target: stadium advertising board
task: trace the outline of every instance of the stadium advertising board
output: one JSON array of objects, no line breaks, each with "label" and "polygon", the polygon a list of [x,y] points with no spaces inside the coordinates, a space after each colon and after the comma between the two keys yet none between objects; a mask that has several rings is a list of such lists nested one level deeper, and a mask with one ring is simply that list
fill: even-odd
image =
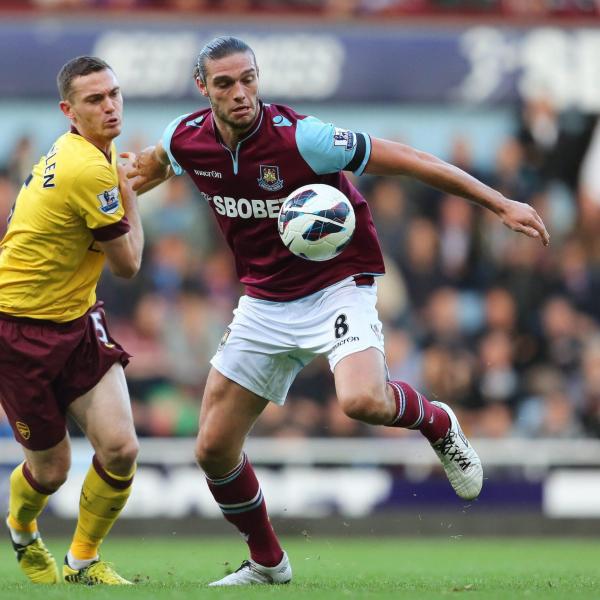
[{"label": "stadium advertising board", "polygon": [[[270,515],[282,518],[295,518],[299,517],[324,518],[336,515],[350,519],[370,516],[382,511],[428,511],[444,509],[466,513],[494,510],[518,510],[542,514],[544,481],[526,481],[522,479],[488,481],[480,499],[474,502],[463,501],[457,498],[444,477],[408,477],[402,469],[381,467],[335,467],[329,468],[286,466],[278,469],[257,468],[256,472],[268,501]],[[132,495],[122,515],[126,518],[156,518],[179,519],[196,515],[208,518],[221,518],[221,513],[197,467],[180,465],[167,468],[143,466],[138,469]],[[48,513],[63,518],[75,518],[78,510],[78,500],[86,470],[83,464],[74,466],[67,482],[49,500]],[[0,507],[7,505],[9,469],[0,468]]]},{"label": "stadium advertising board", "polygon": [[[495,513],[537,515],[552,519],[600,519],[600,505],[597,500],[600,493],[600,441],[579,439],[511,440],[477,439],[476,443],[486,468],[486,480],[481,496],[475,501],[463,501],[454,494],[434,455],[422,439],[331,439],[327,438],[293,439],[250,438],[247,444],[272,515],[282,519],[303,517],[355,519],[390,513],[431,514],[442,511],[465,517]],[[180,519],[195,516],[220,519],[221,514],[200,471],[192,460],[194,442],[192,438],[143,438],[133,493],[123,515],[128,519]],[[86,439],[72,438],[73,460],[69,479],[50,500],[48,513],[60,518],[76,517],[79,495],[93,452]],[[22,459],[20,447],[11,439],[0,437],[0,510],[7,510],[10,473]]]},{"label": "stadium advertising board", "polygon": [[196,92],[191,76],[194,57],[205,42],[217,35],[228,33],[242,37],[254,47],[263,72],[262,89],[264,97],[280,101],[296,100],[326,102],[464,102],[476,104],[513,102],[520,97],[543,94],[552,98],[559,107],[574,106],[585,111],[600,111],[600,30],[581,28],[564,29],[553,27],[518,29],[483,26],[446,28],[353,27],[313,26],[302,29],[283,25],[264,27],[247,24],[229,26],[226,32],[222,25],[166,25],[110,22],[91,24],[76,21],[63,24],[49,19],[41,22],[27,21],[0,24],[0,96],[5,98],[55,96],[54,76],[60,66],[75,55],[94,54],[105,58],[117,71],[125,94],[130,99],[160,100],[194,98]]}]

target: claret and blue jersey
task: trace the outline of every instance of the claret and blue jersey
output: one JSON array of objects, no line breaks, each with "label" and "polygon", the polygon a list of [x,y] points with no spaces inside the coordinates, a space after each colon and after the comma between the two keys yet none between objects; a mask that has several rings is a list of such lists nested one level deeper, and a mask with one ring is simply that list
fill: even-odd
[{"label": "claret and blue jersey", "polygon": [[[166,129],[162,141],[176,175],[187,172],[212,209],[223,233],[234,254],[238,276],[251,297],[275,301],[287,301],[305,296],[352,275],[366,273],[378,275],[384,272],[383,260],[369,208],[365,200],[341,171],[347,170],[362,175],[370,156],[371,143],[368,135],[338,128],[310,116],[300,115],[284,105],[262,104],[256,123],[233,151],[223,144],[215,126],[211,109],[206,109],[176,118]],[[356,214],[356,229],[352,241],[341,255],[327,262],[310,262],[292,255],[282,243],[277,232],[277,217],[281,203],[294,189],[312,183],[324,183],[338,188],[350,199]]]}]

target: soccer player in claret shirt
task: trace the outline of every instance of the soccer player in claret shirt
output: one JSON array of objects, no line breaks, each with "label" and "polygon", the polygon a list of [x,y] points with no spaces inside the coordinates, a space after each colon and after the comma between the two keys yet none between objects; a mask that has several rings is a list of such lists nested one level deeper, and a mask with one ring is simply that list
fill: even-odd
[{"label": "soccer player in claret shirt", "polygon": [[[264,498],[248,457],[243,452],[244,439],[268,402],[282,404],[298,371],[318,354],[325,354],[333,372],[339,404],[348,416],[370,424],[417,429],[431,442],[457,495],[472,500],[481,492],[483,473],[480,459],[463,434],[452,410],[443,402],[431,402],[408,383],[388,380],[381,327],[377,312],[375,277],[384,274],[384,265],[368,205],[342,171],[383,175],[409,175],[447,192],[469,199],[495,212],[506,226],[548,244],[549,237],[542,221],[531,206],[508,199],[461,170],[437,158],[401,144],[334,127],[284,106],[260,102],[258,92],[258,68],[253,51],[242,40],[223,36],[208,43],[200,52],[194,74],[199,92],[210,101],[210,107],[175,119],[166,129],[160,142],[139,155],[130,174],[136,190],[145,191],[173,174],[187,172],[213,210],[216,220],[233,252],[239,277],[247,289],[214,357],[202,401],[196,458],[206,475],[209,488],[227,520],[234,524],[249,544],[250,558],[235,572],[210,585],[227,585],[287,583],[292,575],[289,559],[279,544],[268,517]],[[339,188],[355,206],[356,228],[352,241],[340,256],[326,262],[311,262],[290,254],[278,237],[276,218],[281,201],[296,188],[310,183],[324,183]]]},{"label": "soccer player in claret shirt", "polygon": [[[138,447],[123,368],[130,357],[108,332],[102,303],[96,302],[95,288],[106,260],[113,274],[128,278],[135,276],[141,261],[143,238],[136,197],[125,174],[127,169],[118,165],[114,140],[121,132],[123,100],[115,74],[105,62],[93,57],[79,57],[65,64],[58,75],[61,110],[72,124],[71,131],[60,136],[26,179],[11,214],[8,230],[0,245],[0,400],[26,458],[10,475],[10,497],[7,523],[21,570],[35,583],[49,583],[130,584],[98,555],[99,547],[130,496]],[[36,521],[52,494],[65,482],[70,465],[71,453],[65,415],[72,415],[96,451],[81,490],[76,530],[60,576],[55,561],[40,538]]]}]

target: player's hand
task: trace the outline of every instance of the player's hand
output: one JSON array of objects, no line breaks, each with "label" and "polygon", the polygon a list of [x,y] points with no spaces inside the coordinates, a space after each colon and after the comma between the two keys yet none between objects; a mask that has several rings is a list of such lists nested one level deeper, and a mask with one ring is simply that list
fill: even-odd
[{"label": "player's hand", "polygon": [[133,188],[133,181],[129,178],[129,174],[133,171],[133,167],[136,157],[135,153],[129,152],[123,152],[119,156],[126,161],[117,164],[117,170],[119,178],[119,186],[121,195],[127,198],[135,197],[135,192]]},{"label": "player's hand", "polygon": [[132,180],[133,189],[137,191],[147,186],[154,184],[158,181],[164,181],[169,177],[170,173],[169,164],[166,165],[160,161],[155,151],[155,146],[151,146],[143,150],[133,162],[133,168],[126,176]]},{"label": "player's hand", "polygon": [[507,199],[498,214],[505,225],[514,231],[522,233],[533,238],[539,238],[545,247],[549,245],[549,235],[541,218],[533,207],[525,203]]}]

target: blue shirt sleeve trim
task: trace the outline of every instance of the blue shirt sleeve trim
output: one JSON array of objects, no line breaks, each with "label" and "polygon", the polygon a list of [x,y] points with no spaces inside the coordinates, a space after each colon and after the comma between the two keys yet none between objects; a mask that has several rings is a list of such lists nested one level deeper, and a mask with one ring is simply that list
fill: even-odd
[{"label": "blue shirt sleeve trim", "polygon": [[358,169],[352,172],[357,176],[362,175],[366,167],[370,157],[371,151],[371,141],[370,136],[366,133],[361,133],[364,137],[366,145],[365,151],[364,158]]},{"label": "blue shirt sleeve trim", "polygon": [[161,138],[162,145],[167,154],[173,170],[176,175],[180,175],[183,173],[183,169],[175,159],[171,151],[171,143],[172,137],[179,123],[191,113],[188,113],[180,116],[173,120],[165,129]]},{"label": "blue shirt sleeve trim", "polygon": [[296,141],[298,149],[302,157],[315,173],[321,175],[342,171],[352,159],[356,151],[356,133],[334,127],[332,123],[324,123],[315,117],[309,116],[297,122],[296,129]]}]

